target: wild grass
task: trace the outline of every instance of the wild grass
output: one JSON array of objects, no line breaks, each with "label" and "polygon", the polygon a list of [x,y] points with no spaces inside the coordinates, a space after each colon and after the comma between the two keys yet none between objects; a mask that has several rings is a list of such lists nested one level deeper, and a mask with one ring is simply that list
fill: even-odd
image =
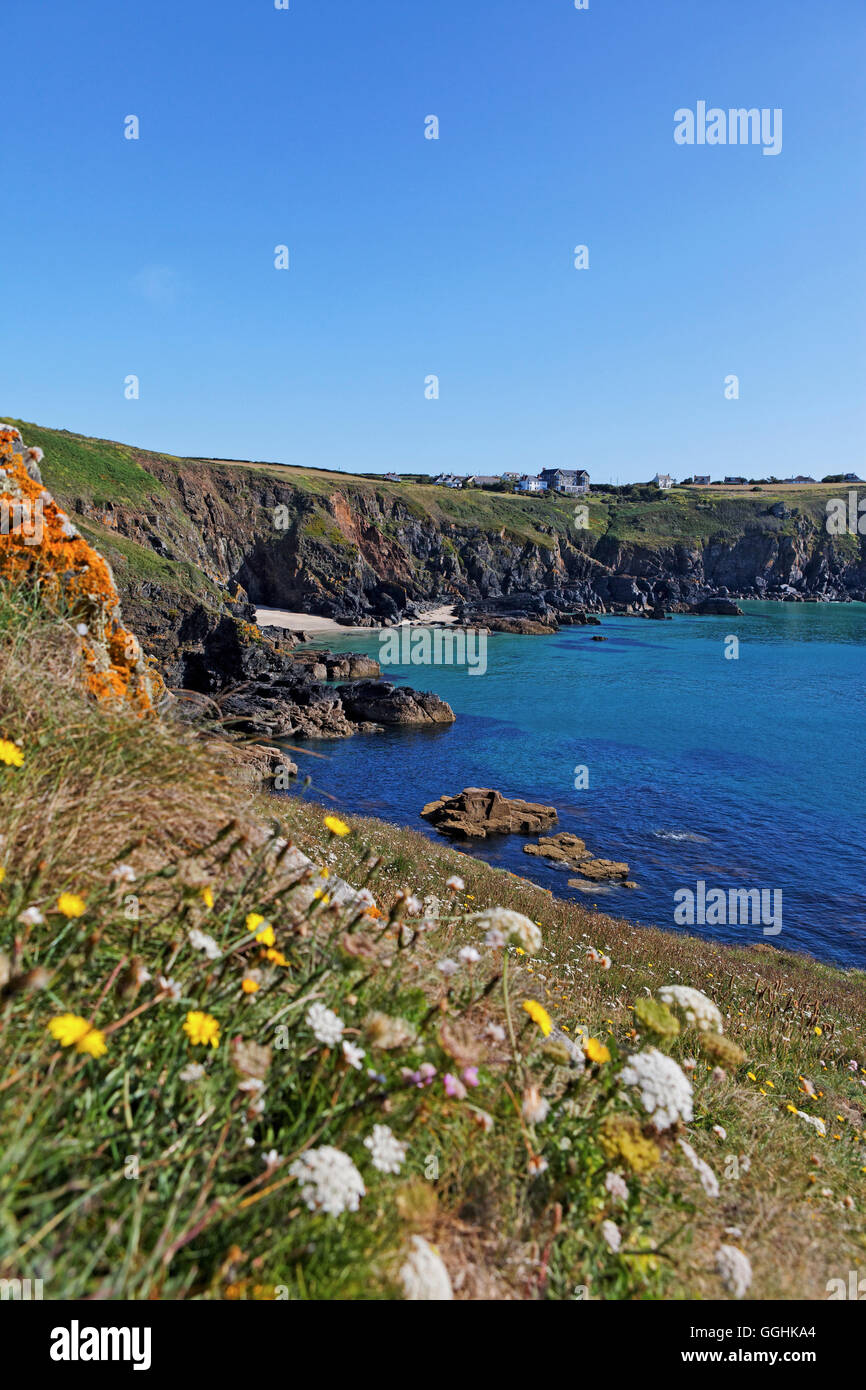
[{"label": "wild grass", "polygon": [[[187,726],[108,714],[81,694],[74,627],[26,591],[0,590],[0,1029],[0,1278],[43,1278],[46,1297],[378,1299],[403,1296],[446,1268],[457,1298],[695,1298],[728,1296],[715,1265],[720,1244],[741,1247],[753,1266],[752,1298],[819,1298],[864,1259],[864,978],[766,948],[736,949],[626,924],[566,902],[422,836],[369,819],[332,820],[315,801],[254,795],[233,780],[225,750]],[[693,1091],[693,1117],[659,1130],[623,1072],[632,1056],[653,1046],[682,1065]],[[357,1209],[330,1215],[309,1208],[298,1163],[323,1147],[344,1153],[364,1187]],[[743,1050],[719,1069],[711,1037],[657,1007],[661,986],[693,985],[718,1006],[726,1038]],[[502,948],[474,914],[495,907],[519,914],[520,933]],[[684,1138],[713,1171],[720,1191],[710,1196],[678,1143]],[[388,1126],[392,1172],[375,1166],[374,1126]],[[425,1278],[411,1272],[423,1239]],[[794,1109],[824,1121],[823,1138]],[[315,1004],[338,1017],[316,1025]]]}]

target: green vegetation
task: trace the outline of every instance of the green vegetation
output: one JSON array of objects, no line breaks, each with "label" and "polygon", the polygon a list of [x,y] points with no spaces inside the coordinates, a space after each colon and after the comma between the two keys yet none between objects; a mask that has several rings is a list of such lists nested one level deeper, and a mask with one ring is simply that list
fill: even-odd
[{"label": "green vegetation", "polygon": [[75,522],[85,538],[101,552],[111,565],[116,579],[124,589],[135,582],[148,581],[183,595],[204,599],[209,597],[216,601],[222,601],[226,595],[197,567],[189,562],[171,560],[150,549],[114,532],[100,524],[76,515]]},{"label": "green vegetation", "polygon": [[47,455],[51,489],[66,497],[80,497],[101,506],[140,505],[165,493],[165,487],[137,461],[146,456],[127,446],[77,435],[69,432],[44,428],[12,419],[11,424],[20,429],[28,445],[41,447]]}]

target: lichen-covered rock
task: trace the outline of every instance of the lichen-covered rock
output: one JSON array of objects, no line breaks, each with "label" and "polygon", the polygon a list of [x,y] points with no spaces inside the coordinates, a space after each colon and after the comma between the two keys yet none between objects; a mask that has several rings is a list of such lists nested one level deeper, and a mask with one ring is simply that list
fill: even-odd
[{"label": "lichen-covered rock", "polygon": [[36,586],[46,600],[67,616],[80,642],[87,687],[96,698],[118,707],[128,708],[142,715],[153,712],[166,693],[162,677],[144,658],[137,638],[122,625],[119,598],[108,563],[91,547],[43,485],[39,468],[43,452],[26,447],[17,428],[0,424],[0,577],[8,582]]}]

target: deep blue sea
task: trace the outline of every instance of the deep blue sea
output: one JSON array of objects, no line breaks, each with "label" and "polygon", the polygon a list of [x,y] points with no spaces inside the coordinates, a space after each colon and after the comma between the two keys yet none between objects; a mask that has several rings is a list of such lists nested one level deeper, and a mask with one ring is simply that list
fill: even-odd
[{"label": "deep blue sea", "polygon": [[[745,603],[745,617],[675,617],[666,623],[605,616],[602,627],[568,628],[551,637],[489,636],[486,675],[448,666],[389,666],[388,678],[440,694],[458,715],[456,724],[430,732],[407,730],[308,745],[328,760],[297,758],[304,772],[345,811],[369,814],[438,836],[418,815],[424,803],[474,785],[557,806],[560,828],[578,833],[598,857],[627,861],[637,889],[595,885],[587,892],[568,887],[569,874],[522,852],[523,836],[460,845],[478,857],[521,874],[564,896],[632,921],[747,944],[763,940],[843,965],[866,967],[866,605]],[[701,881],[709,888],[761,888],[782,892],[782,931],[766,937],[760,923],[676,926],[674,894]],[[379,655],[379,633],[324,638],[315,645]],[[739,637],[739,658],[726,660],[726,637]],[[586,767],[589,786],[574,788],[577,767]]]}]

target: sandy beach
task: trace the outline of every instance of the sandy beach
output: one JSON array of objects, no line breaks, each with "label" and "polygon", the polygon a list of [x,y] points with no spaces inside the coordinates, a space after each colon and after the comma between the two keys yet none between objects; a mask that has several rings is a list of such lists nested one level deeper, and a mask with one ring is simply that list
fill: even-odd
[{"label": "sandy beach", "polygon": [[[344,625],[325,617],[275,608],[257,607],[256,620],[259,626],[271,626],[318,635],[325,633],[347,634],[356,633],[368,633],[382,629],[376,626],[364,627]],[[425,611],[416,619],[410,620],[410,625],[454,625],[454,605],[443,605]]]}]

